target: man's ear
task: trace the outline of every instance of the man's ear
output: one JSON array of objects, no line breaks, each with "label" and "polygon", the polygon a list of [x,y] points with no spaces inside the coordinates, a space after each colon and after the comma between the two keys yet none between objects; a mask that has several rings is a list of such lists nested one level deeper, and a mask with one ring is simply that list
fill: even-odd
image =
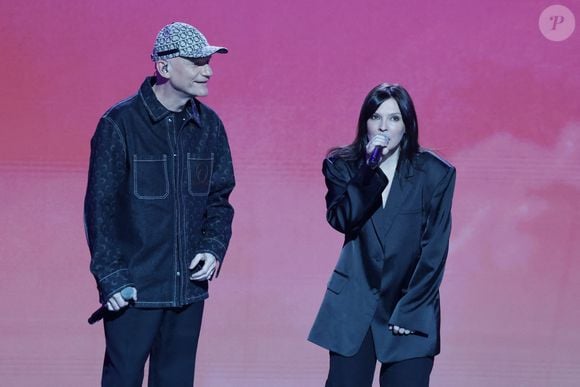
[{"label": "man's ear", "polygon": [[170,66],[169,62],[164,60],[159,60],[161,61],[156,62],[156,69],[159,74],[163,77],[165,78],[169,78]]}]

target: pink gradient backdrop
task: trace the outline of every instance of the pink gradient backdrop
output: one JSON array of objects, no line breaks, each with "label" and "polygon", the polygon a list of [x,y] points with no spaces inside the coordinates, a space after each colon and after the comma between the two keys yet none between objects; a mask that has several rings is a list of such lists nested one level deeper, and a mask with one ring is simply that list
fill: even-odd
[{"label": "pink gradient backdrop", "polygon": [[[443,292],[443,348],[432,377],[432,386],[576,386],[580,381],[580,284],[578,252],[580,248],[580,132],[580,29],[564,42],[549,42],[538,30],[538,16],[552,2],[535,0],[501,1],[360,1],[266,0],[160,1],[142,0],[83,2],[38,0],[26,3],[0,0],[0,48],[4,72],[0,108],[0,386],[97,386],[104,343],[100,326],[90,327],[85,321],[97,302],[82,225],[82,208],[90,138],[99,117],[112,103],[135,92],[144,76],[153,71],[148,57],[155,34],[164,24],[176,20],[194,23],[213,43],[228,46],[230,54],[214,58],[210,96],[204,100],[220,114],[228,130],[239,182],[232,199],[237,210],[231,247],[221,277],[212,284],[198,357],[198,386],[323,386],[327,363],[327,352],[305,341],[342,240],[325,222],[321,160],[329,146],[350,142],[360,104],[368,89],[383,81],[402,83],[413,95],[419,115],[422,144],[440,152],[457,166],[458,176],[454,207],[454,229]],[[566,0],[564,4],[579,18],[580,2]]]}]

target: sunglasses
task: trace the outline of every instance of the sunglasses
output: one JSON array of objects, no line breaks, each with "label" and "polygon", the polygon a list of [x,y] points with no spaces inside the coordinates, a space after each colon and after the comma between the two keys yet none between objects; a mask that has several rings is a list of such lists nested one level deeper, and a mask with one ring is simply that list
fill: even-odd
[{"label": "sunglasses", "polygon": [[211,56],[205,56],[207,57],[193,58],[183,58],[188,60],[197,66],[204,66],[210,63]]}]

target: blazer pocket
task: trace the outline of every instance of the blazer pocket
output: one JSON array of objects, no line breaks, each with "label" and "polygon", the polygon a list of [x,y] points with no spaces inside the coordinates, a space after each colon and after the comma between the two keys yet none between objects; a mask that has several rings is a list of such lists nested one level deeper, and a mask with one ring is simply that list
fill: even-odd
[{"label": "blazer pocket", "polygon": [[345,275],[336,271],[334,271],[328,283],[327,288],[330,291],[336,294],[338,294],[341,292],[348,281],[348,276]]},{"label": "blazer pocket", "polygon": [[400,214],[406,215],[415,214],[419,214],[422,212],[422,208],[415,208],[417,209],[409,208],[403,208],[405,209],[401,209]]}]

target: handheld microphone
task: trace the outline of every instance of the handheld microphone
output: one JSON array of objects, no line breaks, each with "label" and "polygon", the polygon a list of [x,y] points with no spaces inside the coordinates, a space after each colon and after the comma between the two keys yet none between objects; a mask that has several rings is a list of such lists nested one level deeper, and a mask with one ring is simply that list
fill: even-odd
[{"label": "handheld microphone", "polygon": [[[89,317],[88,322],[91,326],[92,325],[99,321],[104,317],[107,312],[109,312],[106,306],[104,304],[99,308]],[[122,298],[126,301],[130,301],[134,299],[136,292],[135,288],[131,287],[127,287],[122,289],[120,293]]]},{"label": "handheld microphone", "polygon": [[375,169],[379,164],[382,157],[383,146],[376,146],[367,160],[367,164],[370,168]]}]

